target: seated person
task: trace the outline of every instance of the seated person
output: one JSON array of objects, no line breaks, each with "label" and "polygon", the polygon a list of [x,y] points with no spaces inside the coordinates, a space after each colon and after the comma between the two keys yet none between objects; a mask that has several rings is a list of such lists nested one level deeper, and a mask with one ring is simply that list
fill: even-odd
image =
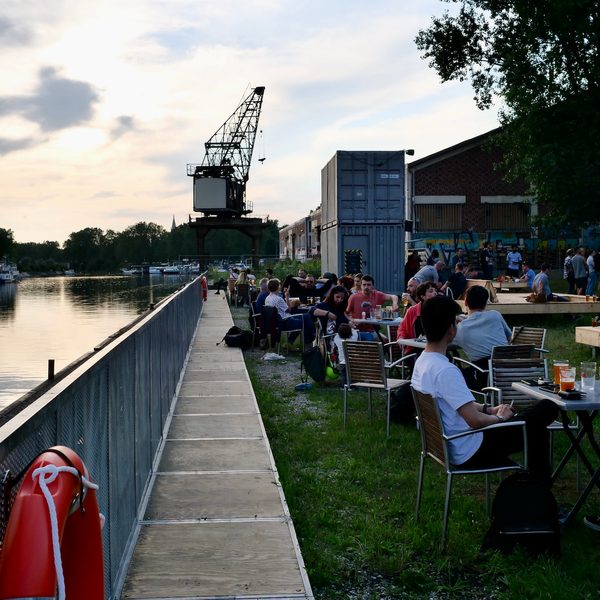
[{"label": "seated person", "polygon": [[[529,465],[530,471],[550,483],[551,470],[549,460],[549,433],[547,427],[557,418],[558,408],[551,400],[541,400],[533,406],[516,415],[507,403],[491,409],[474,401],[458,368],[445,357],[448,346],[454,339],[457,331],[456,317],[461,308],[449,297],[441,295],[424,302],[421,314],[422,323],[427,339],[426,349],[416,361],[411,380],[413,387],[417,390],[431,395],[437,402],[446,434],[451,435],[470,429],[476,429],[503,421],[519,420],[526,422]],[[493,429],[449,441],[450,463],[466,468],[483,468],[496,466],[507,461],[509,455],[523,449],[523,432],[517,427]]]},{"label": "seated person", "polygon": [[551,270],[550,265],[546,263],[542,263],[539,273],[534,278],[532,286],[532,292],[538,296],[540,301],[566,301],[566,299],[551,292],[549,281],[549,277]]},{"label": "seated person", "polygon": [[338,278],[336,274],[328,272],[325,272],[316,282],[316,287],[320,299],[323,300],[326,296],[331,288],[337,285]]},{"label": "seated person", "polygon": [[[392,311],[398,311],[398,297],[393,294],[386,294],[374,289],[374,280],[372,276],[368,275],[363,275],[361,282],[362,291],[351,295],[348,304],[346,315],[350,320],[362,318],[363,314],[371,316],[376,306],[381,305],[388,301],[392,302]],[[360,334],[360,339],[367,341],[376,341],[377,335],[374,326],[370,324],[360,323],[358,327]]]},{"label": "seated person", "polygon": [[350,294],[352,289],[353,288],[354,282],[353,278],[349,276],[343,276],[338,279],[337,285],[345,287]]},{"label": "seated person", "polygon": [[[426,282],[419,285],[417,291],[417,295],[418,303],[408,309],[397,331],[397,340],[406,339],[413,339],[419,337],[423,332],[420,323],[420,318],[423,302],[438,295],[437,289],[432,282]],[[409,347],[404,347],[404,354],[409,353],[415,350]]]},{"label": "seated person", "polygon": [[[458,324],[454,340],[464,351],[469,361],[487,371],[492,348],[496,346],[503,346],[509,343],[512,333],[499,311],[485,309],[489,299],[489,294],[486,287],[475,285],[467,291],[465,302],[468,314],[467,318]],[[471,389],[480,390],[487,385],[487,376],[482,375],[479,371],[469,368],[464,371],[465,380]]]},{"label": "seated person", "polygon": [[258,295],[255,302],[256,310],[257,313],[260,313],[261,311],[267,296],[269,295],[268,284],[268,278],[263,278],[260,282],[260,286]]},{"label": "seated person", "polygon": [[353,276],[354,281],[354,285],[351,289],[351,294],[354,294],[362,291],[362,288],[361,283],[363,274],[362,273],[358,273]]},{"label": "seated person", "polygon": [[420,283],[414,278],[410,278],[407,283],[407,291],[402,294],[402,302],[407,306],[413,306],[418,303],[417,294],[417,289]]},{"label": "seated person", "polygon": [[337,360],[340,377],[340,382],[343,387],[347,382],[346,364],[343,346],[343,340],[357,341],[359,337],[358,331],[350,326],[348,323],[342,323],[339,327],[337,332],[333,339],[332,344],[334,350],[337,355]]},{"label": "seated person", "polygon": [[316,285],[316,281],[314,276],[308,273],[303,281],[299,281],[298,296],[303,304],[307,304],[312,301],[320,298],[320,293]]},{"label": "seated person", "polygon": [[484,279],[484,273],[476,268],[472,264],[467,264],[465,268],[463,269],[463,273],[467,279]]},{"label": "seated person", "polygon": [[528,263],[524,262],[522,266],[523,266],[523,273],[519,280],[523,282],[527,282],[528,287],[531,288],[533,287],[533,283],[535,276],[534,270],[530,267]]},{"label": "seated person", "polygon": [[463,273],[464,266],[462,262],[455,265],[454,271],[440,289],[440,291],[446,293],[446,290],[450,289],[452,296],[450,297],[457,299],[461,297],[466,289],[467,283],[466,277]]},{"label": "seated person", "polygon": [[[292,315],[290,311],[289,291],[284,300],[279,293],[280,287],[280,281],[276,278],[269,280],[267,286],[270,293],[265,300],[264,306],[276,307],[279,318],[279,326],[282,331],[288,331],[303,328],[304,334],[304,345],[309,344],[314,340],[315,334],[314,324],[311,317],[308,313]],[[291,344],[296,338],[298,334],[290,334],[289,340]]]},{"label": "seated person", "polygon": [[320,320],[323,332],[328,336],[336,332],[340,324],[349,322],[345,312],[348,304],[349,292],[342,286],[334,286],[329,292],[322,303],[320,301],[312,311],[312,315]]}]

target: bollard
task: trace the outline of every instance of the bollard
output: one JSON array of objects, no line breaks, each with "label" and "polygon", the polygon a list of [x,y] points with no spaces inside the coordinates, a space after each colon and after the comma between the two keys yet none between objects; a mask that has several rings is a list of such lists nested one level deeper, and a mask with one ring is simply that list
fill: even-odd
[{"label": "bollard", "polygon": [[49,359],[48,362],[48,380],[53,380],[54,378],[55,370],[54,372],[55,364],[55,360],[53,359]]}]

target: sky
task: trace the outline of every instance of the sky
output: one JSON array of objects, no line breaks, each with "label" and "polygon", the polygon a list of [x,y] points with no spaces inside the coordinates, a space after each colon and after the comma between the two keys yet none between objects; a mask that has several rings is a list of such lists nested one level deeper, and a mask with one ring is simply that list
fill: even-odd
[{"label": "sky", "polygon": [[192,178],[186,176],[186,164],[203,162],[204,144],[255,86],[266,86],[259,126],[264,135],[256,140],[246,197],[254,204],[253,216],[268,216],[283,225],[298,220],[320,204],[320,171],[337,150],[394,150],[413,148],[417,159],[497,127],[497,109],[481,112],[475,105],[469,83],[441,83],[413,43],[418,30],[453,6],[439,0],[221,0],[77,0],[3,0],[0,25],[0,228],[11,229],[17,242],[65,241],[70,233],[89,227],[118,231],[143,220],[170,228],[173,217],[181,225],[193,212]]}]

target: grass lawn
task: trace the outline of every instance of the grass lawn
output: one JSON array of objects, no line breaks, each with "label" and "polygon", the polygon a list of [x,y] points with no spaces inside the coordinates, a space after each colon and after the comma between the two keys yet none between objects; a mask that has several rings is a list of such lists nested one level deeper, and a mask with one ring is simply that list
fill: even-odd
[{"label": "grass lawn", "polygon": [[[600,598],[600,550],[600,535],[582,525],[583,514],[600,514],[600,496],[595,489],[575,521],[562,535],[562,558],[533,560],[521,553],[511,555],[481,554],[479,548],[489,522],[485,509],[483,476],[455,478],[448,550],[443,556],[439,551],[445,480],[443,470],[429,461],[426,468],[421,520],[415,523],[414,512],[420,445],[418,431],[412,426],[393,426],[389,440],[385,436],[385,399],[374,402],[375,412],[371,422],[366,413],[366,394],[352,391],[348,428],[343,430],[341,409],[342,393],[336,386],[317,384],[308,392],[295,392],[294,385],[300,381],[299,354],[293,351],[284,363],[261,362],[262,352],[253,349],[244,353],[315,596],[320,599],[463,598]],[[574,329],[577,324],[589,324],[589,316],[576,321],[560,316],[536,318],[516,317],[507,319],[510,326],[524,324],[547,327],[549,358],[568,358],[573,365],[590,358],[590,348],[575,345]],[[576,497],[574,461],[553,489],[559,503],[570,504]],[[247,327],[247,309],[232,309],[237,323]],[[557,435],[557,454],[566,447],[563,435]]]}]

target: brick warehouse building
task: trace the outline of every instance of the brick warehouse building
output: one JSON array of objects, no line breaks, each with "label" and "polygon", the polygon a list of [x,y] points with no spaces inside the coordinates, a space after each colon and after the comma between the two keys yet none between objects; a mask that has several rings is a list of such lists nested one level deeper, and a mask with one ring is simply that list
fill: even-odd
[{"label": "brick warehouse building", "polygon": [[447,248],[453,248],[459,245],[474,250],[488,240],[499,246],[515,244],[530,247],[535,244],[536,230],[530,226],[531,217],[535,216],[537,208],[525,182],[507,182],[502,177],[502,172],[493,165],[500,162],[502,155],[500,150],[485,147],[496,129],[408,164],[408,214],[413,223],[413,240],[420,240],[425,246],[442,244]]}]

